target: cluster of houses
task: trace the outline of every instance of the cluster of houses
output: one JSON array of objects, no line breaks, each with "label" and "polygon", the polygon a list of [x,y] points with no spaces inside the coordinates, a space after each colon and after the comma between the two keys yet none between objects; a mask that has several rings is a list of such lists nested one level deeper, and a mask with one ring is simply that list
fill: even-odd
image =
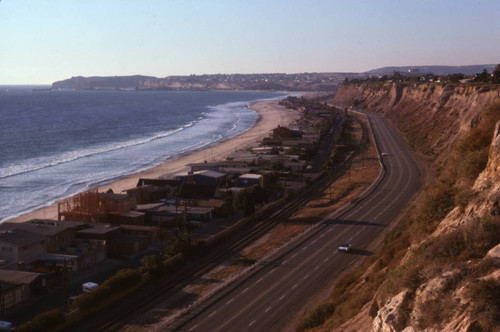
[{"label": "cluster of houses", "polygon": [[[263,181],[266,165],[280,163],[290,174],[302,171],[307,164],[296,152],[314,148],[321,138],[317,129],[307,131],[279,126],[273,130],[272,135],[264,140],[260,146],[236,155],[225,161],[190,164],[187,172],[176,174],[167,179],[139,179],[136,186],[120,193],[89,191],[67,199],[58,205],[58,220],[37,219],[22,223],[5,222],[0,224],[0,311],[4,310],[30,298],[45,293],[47,289],[62,284],[62,271],[73,273],[90,268],[110,257],[135,256],[157,242],[159,237],[168,236],[209,222],[214,218],[223,218],[233,213],[232,201],[227,197],[252,185],[267,186]],[[324,116],[331,116],[331,112],[326,112]]]}]

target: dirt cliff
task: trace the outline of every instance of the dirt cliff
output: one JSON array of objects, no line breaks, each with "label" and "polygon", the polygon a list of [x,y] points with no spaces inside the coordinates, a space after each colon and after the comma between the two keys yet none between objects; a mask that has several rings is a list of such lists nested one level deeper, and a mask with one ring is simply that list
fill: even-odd
[{"label": "dirt cliff", "polygon": [[388,119],[392,121],[397,128],[403,132],[410,143],[418,150],[440,163],[446,158],[452,146],[464,135],[477,125],[482,111],[485,107],[493,102],[500,94],[499,85],[468,85],[452,84],[444,85],[433,83],[415,83],[372,82],[357,84],[343,84],[334,98],[334,103],[345,106],[352,106],[362,109],[367,109],[382,114]]},{"label": "dirt cliff", "polygon": [[[402,261],[404,267],[412,270],[415,285],[407,285],[399,294],[392,296],[381,305],[373,321],[372,331],[417,331],[425,329],[431,331],[500,331],[500,205],[500,122],[497,122],[490,148],[488,164],[474,182],[468,203],[463,206],[455,206],[438,225],[429,237],[409,249]],[[383,295],[375,300],[381,300]]]},{"label": "dirt cliff", "polygon": [[427,156],[436,175],[398,224],[386,237],[383,248],[367,260],[362,268],[349,274],[337,284],[333,294],[344,294],[347,305],[337,305],[332,315],[316,330],[333,331],[500,331],[500,85],[442,85],[434,83],[377,83],[343,84],[333,101],[337,104],[375,111],[385,116],[407,139],[415,150]]}]

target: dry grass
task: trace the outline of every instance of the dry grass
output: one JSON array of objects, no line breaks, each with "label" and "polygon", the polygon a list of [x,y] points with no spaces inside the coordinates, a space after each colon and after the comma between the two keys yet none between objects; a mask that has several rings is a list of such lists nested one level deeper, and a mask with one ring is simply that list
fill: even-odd
[{"label": "dry grass", "polygon": [[[290,218],[290,222],[314,222],[351,201],[357,197],[373,183],[379,174],[380,169],[380,165],[377,152],[372,140],[370,137],[368,146],[360,156],[356,157],[349,171],[331,184],[330,188],[321,193],[318,193],[317,197],[309,202],[307,206],[298,211],[295,215]],[[362,133],[361,129],[357,123],[353,123],[353,136],[354,144],[359,144]],[[359,116],[359,120],[363,122],[368,126],[367,122],[364,117]]]}]

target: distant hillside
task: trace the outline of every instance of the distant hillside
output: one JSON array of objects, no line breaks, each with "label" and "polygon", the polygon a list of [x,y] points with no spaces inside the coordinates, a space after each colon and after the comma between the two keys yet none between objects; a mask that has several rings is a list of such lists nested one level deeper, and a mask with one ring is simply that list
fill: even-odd
[{"label": "distant hillside", "polygon": [[396,70],[402,74],[409,72],[410,76],[430,73],[443,76],[456,73],[471,75],[482,72],[485,68],[491,73],[497,65],[490,64],[486,65],[462,66],[422,66],[388,67],[376,69],[363,73],[304,73],[290,74],[278,73],[256,74],[221,74],[178,76],[169,76],[162,78],[138,75],[132,76],[86,77],[79,76],[52,83],[52,89],[102,90],[238,90],[296,91],[321,91],[336,92],[339,86],[346,78],[350,80],[356,79],[362,80],[374,75],[393,75]]},{"label": "distant hillside", "polygon": [[124,76],[102,77],[82,77],[80,76],[61,81],[56,82],[51,85],[53,89],[65,88],[68,89],[99,89],[103,90],[110,89],[108,90],[125,89],[133,89],[143,85],[155,77],[135,75],[137,76]]},{"label": "distant hillside", "polygon": [[270,74],[223,74],[205,75],[171,76],[161,78],[146,76],[83,77],[76,77],[52,83],[52,89],[101,90],[257,90],[280,91],[324,91],[335,92],[345,78],[354,79],[361,79],[366,78],[366,74],[352,73],[307,73],[291,74],[274,73]]},{"label": "distant hillside", "polygon": [[456,66],[398,66],[386,67],[370,70],[364,74],[377,74],[381,75],[392,74],[396,71],[403,73],[412,73],[416,74],[421,73],[421,74],[432,73],[436,75],[440,75],[444,76],[457,73],[461,73],[467,75],[471,75],[482,72],[485,68],[490,74],[495,68],[496,64],[486,64],[482,65]]}]

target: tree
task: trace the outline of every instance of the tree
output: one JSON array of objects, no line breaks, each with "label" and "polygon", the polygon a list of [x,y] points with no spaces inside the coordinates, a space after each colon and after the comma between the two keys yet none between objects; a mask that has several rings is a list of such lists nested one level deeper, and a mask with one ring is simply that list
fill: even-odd
[{"label": "tree", "polygon": [[188,235],[184,234],[184,235],[180,237],[176,237],[170,241],[169,242],[165,251],[165,258],[170,258],[180,253],[185,254],[187,251],[191,243],[191,240]]},{"label": "tree", "polygon": [[461,80],[465,78],[465,75],[461,73],[456,73],[454,74],[450,74],[448,77],[451,83],[457,83]]},{"label": "tree", "polygon": [[492,74],[493,74],[492,81],[493,79],[493,83],[498,84],[500,83],[500,64],[498,64],[495,68]]},{"label": "tree", "polygon": [[242,210],[245,216],[252,214],[255,210],[255,206],[267,202],[268,198],[268,192],[264,189],[257,185],[255,185],[239,192],[235,196],[233,203],[236,208]]},{"label": "tree", "polygon": [[487,69],[483,69],[483,70],[480,74],[476,74],[474,80],[474,82],[489,82],[491,78],[490,74],[488,73]]}]

